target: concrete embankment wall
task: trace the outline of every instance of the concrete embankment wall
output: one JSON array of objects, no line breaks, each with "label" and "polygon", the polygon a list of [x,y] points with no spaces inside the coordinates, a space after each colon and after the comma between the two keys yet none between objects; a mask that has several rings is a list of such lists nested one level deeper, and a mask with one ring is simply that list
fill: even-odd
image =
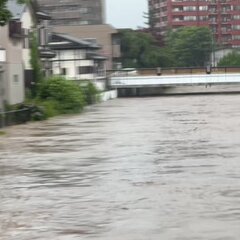
[{"label": "concrete embankment wall", "polygon": [[110,91],[105,91],[101,93],[100,94],[100,100],[104,102],[105,101],[106,101],[117,98],[118,96],[118,91],[116,90],[108,90]]},{"label": "concrete embankment wall", "polygon": [[208,84],[210,85],[206,85],[188,86],[182,86],[176,87],[166,88],[163,93],[166,94],[197,94],[220,93],[235,93],[239,92],[240,94],[240,84],[226,84],[214,85]]}]

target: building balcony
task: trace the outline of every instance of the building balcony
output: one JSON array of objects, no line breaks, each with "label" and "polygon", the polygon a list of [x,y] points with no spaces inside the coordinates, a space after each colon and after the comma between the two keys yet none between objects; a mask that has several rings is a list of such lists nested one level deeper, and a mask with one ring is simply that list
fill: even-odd
[{"label": "building balcony", "polygon": [[240,29],[232,29],[231,32],[232,35],[240,35]]},{"label": "building balcony", "polygon": [[217,25],[218,24],[216,20],[210,20],[207,22],[211,25]]},{"label": "building balcony", "polygon": [[160,12],[159,15],[159,17],[163,17],[168,15],[168,12]]},{"label": "building balcony", "polygon": [[227,25],[232,25],[231,20],[227,21],[221,21],[221,24],[226,26]]},{"label": "building balcony", "polygon": [[163,28],[167,27],[168,23],[169,22],[159,22],[161,23],[157,23],[155,27],[158,28]]},{"label": "building balcony", "polygon": [[201,14],[198,13],[200,12],[194,11],[180,11],[182,12],[179,11],[177,12],[172,12],[171,15],[174,16],[198,16],[196,15],[201,16],[209,16],[204,14],[203,13]]},{"label": "building balcony", "polygon": [[239,48],[240,46],[240,40],[236,41],[233,41],[233,40],[229,42],[229,46],[232,48]]},{"label": "building balcony", "polygon": [[233,19],[232,21],[231,19],[231,24],[234,25],[240,25],[240,19]]},{"label": "building balcony", "polygon": [[224,11],[220,12],[222,16],[223,15],[231,15],[230,10],[228,11]]},{"label": "building balcony", "polygon": [[193,26],[200,25],[201,22],[201,26],[208,26],[208,23],[206,22],[195,21],[187,20],[181,20],[183,21],[178,21],[174,22],[173,20],[172,25],[174,27],[189,26]]},{"label": "building balcony", "polygon": [[231,35],[232,33],[231,34],[231,29],[226,29],[228,30],[222,30],[221,33],[223,35]]},{"label": "building balcony", "polygon": [[208,5],[211,5],[209,6],[213,5],[217,5],[217,0],[211,0],[208,2]]},{"label": "building balcony", "polygon": [[218,14],[217,10],[208,10],[209,13],[207,14],[212,15],[217,15]]},{"label": "building balcony", "polygon": [[159,6],[162,7],[168,6],[167,5],[167,1],[163,2],[161,2]]},{"label": "building balcony", "polygon": [[171,2],[171,3],[173,7],[184,6],[192,6],[197,4],[192,2],[194,1],[184,1],[182,2]]}]

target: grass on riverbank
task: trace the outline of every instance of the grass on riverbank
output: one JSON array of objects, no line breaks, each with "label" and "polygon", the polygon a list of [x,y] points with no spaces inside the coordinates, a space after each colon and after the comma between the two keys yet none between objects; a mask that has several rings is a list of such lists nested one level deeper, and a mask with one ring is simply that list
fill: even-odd
[{"label": "grass on riverbank", "polygon": [[0,131],[0,137],[5,135],[6,133],[4,131]]}]

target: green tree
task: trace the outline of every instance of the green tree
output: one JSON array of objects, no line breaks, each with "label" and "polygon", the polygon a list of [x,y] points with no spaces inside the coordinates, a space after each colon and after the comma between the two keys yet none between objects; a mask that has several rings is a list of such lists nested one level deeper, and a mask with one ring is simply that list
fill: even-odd
[{"label": "green tree", "polygon": [[37,92],[37,89],[38,85],[43,78],[42,67],[40,59],[38,47],[38,43],[37,38],[35,33],[32,33],[31,36],[31,57],[30,62],[33,72],[33,80],[34,80],[31,91],[32,95],[32,97],[35,97]]},{"label": "green tree", "polygon": [[122,59],[123,67],[134,67],[138,68],[153,67],[165,67],[172,64],[172,60],[171,53],[157,46],[157,42],[151,34],[147,33],[130,30],[122,30],[121,33],[121,45]]},{"label": "green tree", "polygon": [[144,12],[143,15],[143,16],[146,20],[145,24],[147,25],[150,30],[154,30],[155,26],[158,21],[156,20],[158,20],[155,14],[154,10],[150,9],[149,10],[148,12]]},{"label": "green tree", "polygon": [[[12,16],[9,10],[8,10],[6,5],[7,5],[8,0],[0,0],[0,26],[4,26],[9,20],[11,17]],[[24,0],[17,0],[19,4],[21,4],[25,2]]]},{"label": "green tree", "polygon": [[4,26],[9,19],[11,18],[11,14],[7,8],[6,6],[7,0],[0,0],[0,26]]},{"label": "green tree", "polygon": [[184,67],[197,66],[203,66],[209,61],[210,55],[212,48],[212,34],[208,27],[184,27],[174,31],[170,31],[166,39],[166,43],[168,48],[174,57],[176,61],[176,66]]},{"label": "green tree", "polygon": [[45,80],[41,81],[41,82],[38,89],[38,99],[44,102],[48,101],[49,102],[54,105],[54,107],[58,112],[62,114],[67,113],[71,113],[78,112],[82,110],[86,103],[84,94],[81,89],[80,86],[73,82],[65,79],[65,78],[57,76],[55,76]]},{"label": "green tree", "polygon": [[240,53],[235,51],[235,52],[230,53],[228,54],[219,61],[218,66],[221,67],[240,67]]}]

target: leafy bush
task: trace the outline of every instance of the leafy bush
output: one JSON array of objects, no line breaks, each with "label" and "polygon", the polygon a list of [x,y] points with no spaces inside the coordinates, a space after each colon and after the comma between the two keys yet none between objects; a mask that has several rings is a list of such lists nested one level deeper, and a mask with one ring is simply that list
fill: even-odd
[{"label": "leafy bush", "polygon": [[37,97],[41,101],[43,101],[43,105],[48,112],[48,116],[53,116],[58,114],[72,113],[79,112],[84,108],[85,102],[84,95],[80,87],[76,84],[63,78],[64,77],[55,76],[41,82],[39,88]]},{"label": "leafy bush", "polygon": [[73,113],[79,113],[83,108],[86,104],[92,104],[97,101],[98,91],[93,83],[88,83],[87,85],[81,86],[60,76],[55,76],[48,79],[41,81],[37,89],[37,98],[29,98],[24,102],[31,110],[31,120],[42,120],[62,114]]},{"label": "leafy bush", "polygon": [[92,104],[97,102],[98,101],[97,97],[98,91],[94,84],[90,82],[89,82],[85,88],[83,88],[83,91],[85,96],[85,100],[87,104]]},{"label": "leafy bush", "polygon": [[44,108],[45,107],[39,106],[33,106],[30,108],[31,112],[31,120],[36,121],[44,120],[47,119],[47,114]]},{"label": "leafy bush", "polygon": [[47,101],[43,101],[38,104],[39,105],[41,105],[43,107],[46,118],[52,117],[56,116],[60,114],[59,105],[60,104],[56,101],[52,100],[45,100]]},{"label": "leafy bush", "polygon": [[240,65],[240,53],[236,51],[237,52],[233,52],[228,54],[221,59],[218,64],[219,67],[239,67]]}]

